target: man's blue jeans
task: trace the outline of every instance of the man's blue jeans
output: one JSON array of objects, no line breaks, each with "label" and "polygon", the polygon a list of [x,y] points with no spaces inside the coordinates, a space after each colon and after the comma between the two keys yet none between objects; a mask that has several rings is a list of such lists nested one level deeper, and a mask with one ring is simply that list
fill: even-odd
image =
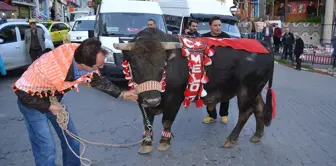
[{"label": "man's blue jeans", "polygon": [[[25,119],[25,124],[29,133],[29,137],[31,144],[36,166],[55,166],[56,152],[55,145],[52,133],[48,123],[48,119],[53,126],[61,142],[61,146],[63,154],[63,166],[81,166],[80,161],[71,151],[68,147],[66,143],[61,129],[56,121],[56,117],[51,112],[43,113],[37,110],[25,107],[18,99],[18,106]],[[69,136],[66,133],[69,144],[76,154],[79,154],[80,146],[79,142]],[[68,130],[77,135],[76,129],[70,117],[68,125]]]}]

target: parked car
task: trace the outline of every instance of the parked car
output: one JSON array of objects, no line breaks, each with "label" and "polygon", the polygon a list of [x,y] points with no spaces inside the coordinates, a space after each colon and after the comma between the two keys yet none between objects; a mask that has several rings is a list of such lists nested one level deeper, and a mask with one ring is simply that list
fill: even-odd
[{"label": "parked car", "polygon": [[63,22],[45,21],[47,22],[41,22],[48,30],[52,38],[53,43],[56,45],[63,44],[63,38],[67,35],[70,30],[70,26],[67,23]]},{"label": "parked car", "polygon": [[[9,22],[0,25],[0,44],[1,56],[4,62],[6,70],[10,70],[26,66],[32,63],[29,55],[26,50],[25,40],[24,37],[24,33],[26,29],[30,28],[29,24],[26,22]],[[45,35],[45,43],[46,49],[50,50],[54,49],[54,47],[51,36],[48,31],[48,30],[45,26],[41,24],[37,24],[37,27],[40,28],[44,31]]]},{"label": "parked car", "polygon": [[80,43],[89,37],[89,35],[88,34],[90,30],[94,30],[95,22],[95,16],[87,16],[80,18],[76,20],[72,28],[71,29],[68,34],[70,35],[71,41],[71,42],[76,43]]}]

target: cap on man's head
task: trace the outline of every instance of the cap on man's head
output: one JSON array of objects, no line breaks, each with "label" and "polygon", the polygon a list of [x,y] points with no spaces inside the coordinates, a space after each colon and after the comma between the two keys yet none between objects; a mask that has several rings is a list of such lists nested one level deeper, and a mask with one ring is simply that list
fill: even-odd
[{"label": "cap on man's head", "polygon": [[36,23],[36,20],[34,19],[29,19],[29,24],[34,23]]}]

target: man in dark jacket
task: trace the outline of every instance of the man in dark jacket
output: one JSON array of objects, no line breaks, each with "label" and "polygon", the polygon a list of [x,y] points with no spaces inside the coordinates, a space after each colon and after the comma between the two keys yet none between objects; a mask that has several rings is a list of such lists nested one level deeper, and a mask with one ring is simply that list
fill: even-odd
[{"label": "man in dark jacket", "polygon": [[279,29],[278,23],[275,23],[274,27],[275,25],[274,31],[273,38],[275,49],[275,53],[279,53],[279,48],[281,43],[280,39],[282,35],[282,31],[280,27]]},{"label": "man in dark jacket", "polygon": [[188,29],[185,30],[185,35],[196,37],[200,37],[201,36],[200,33],[197,32],[198,24],[199,22],[197,20],[193,19],[188,23],[189,28],[188,26]]},{"label": "man in dark jacket", "polygon": [[300,59],[300,57],[303,53],[304,47],[304,42],[301,38],[299,34],[296,34],[296,38],[294,52],[296,59],[296,68],[297,70],[301,70],[301,65],[302,59]]},{"label": "man in dark jacket", "polygon": [[294,41],[295,41],[294,36],[290,31],[289,33],[289,28],[286,28],[285,33],[283,36],[282,41],[284,47],[283,52],[285,61],[286,59],[287,61],[287,57],[289,54],[290,59],[293,60],[292,54]]},{"label": "man in dark jacket", "polygon": [[333,68],[332,66],[333,70],[336,66],[336,37],[334,37],[332,41],[333,53],[332,52],[333,62]]},{"label": "man in dark jacket", "polygon": [[[215,16],[216,17],[212,17],[209,22],[210,29],[211,31],[202,35],[202,37],[206,37],[225,38],[230,38],[230,37],[227,33],[223,32],[222,33],[221,24],[222,26],[221,20],[220,18]],[[220,105],[220,109],[219,113],[221,117],[221,122],[223,123],[227,123],[228,119],[228,113],[229,105],[229,101],[225,102],[221,102]],[[207,124],[210,123],[216,122],[217,116],[216,106],[215,109],[215,110],[210,111],[207,106],[207,108],[208,116],[204,118],[203,123]]]},{"label": "man in dark jacket", "polygon": [[[36,165],[41,166],[54,166],[56,158],[56,149],[52,133],[48,123],[49,120],[54,128],[60,140],[63,153],[63,165],[72,166],[80,166],[82,162],[72,153],[72,149],[77,155],[80,154],[80,146],[78,141],[67,135],[67,142],[65,139],[61,129],[56,120],[56,115],[64,108],[59,105],[62,99],[64,94],[73,89],[77,91],[78,85],[87,81],[90,83],[93,88],[108,94],[116,98],[120,97],[131,100],[137,100],[137,95],[132,91],[126,91],[122,92],[119,88],[103,77],[99,76],[99,72],[95,72],[104,65],[104,60],[107,53],[101,46],[101,41],[91,38],[83,41],[82,45],[74,44],[65,44],[46,54],[37,59],[13,85],[15,93],[18,97],[17,103],[20,110],[24,117],[29,136]],[[67,128],[70,132],[77,134],[75,126],[70,115]],[[72,148],[70,151],[69,145]]]}]

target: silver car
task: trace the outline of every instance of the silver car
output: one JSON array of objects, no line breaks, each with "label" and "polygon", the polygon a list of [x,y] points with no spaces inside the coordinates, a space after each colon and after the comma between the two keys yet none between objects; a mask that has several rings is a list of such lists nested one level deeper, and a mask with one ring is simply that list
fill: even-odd
[{"label": "silver car", "polygon": [[[26,50],[25,40],[24,37],[24,33],[26,29],[30,28],[29,24],[26,22],[9,22],[0,25],[0,55],[4,62],[4,63],[6,70],[11,70],[29,65],[31,64],[31,60],[29,55]],[[44,31],[45,37],[45,43],[46,49],[50,50],[54,49],[54,45],[53,45],[51,36],[47,29],[44,25],[40,24],[37,24],[37,27],[42,29]]]}]

